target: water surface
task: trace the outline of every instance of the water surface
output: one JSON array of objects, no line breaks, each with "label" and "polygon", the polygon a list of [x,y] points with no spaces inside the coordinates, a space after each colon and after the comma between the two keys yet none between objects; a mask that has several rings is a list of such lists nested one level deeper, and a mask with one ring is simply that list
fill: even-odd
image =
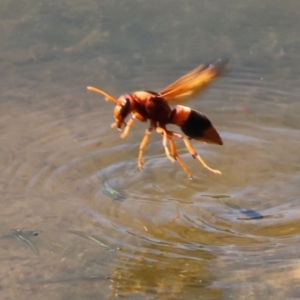
[{"label": "water surface", "polygon": [[[38,231],[40,235],[29,238],[40,254],[37,256],[27,244],[10,237],[0,239],[0,288],[3,299],[199,299],[199,294],[204,299],[279,299],[300,297],[297,283],[300,276],[298,267],[300,234],[299,219],[300,172],[299,61],[300,5],[298,1],[249,1],[225,3],[219,0],[207,1],[95,1],[21,1],[7,0],[0,3],[2,41],[0,48],[0,171],[0,234],[7,235],[15,228],[23,232]],[[210,166],[224,172],[222,177],[210,173],[191,157],[181,141],[176,141],[179,153],[195,177],[190,181],[177,163],[173,164],[165,157],[160,135],[153,133],[145,154],[143,171],[137,171],[138,148],[147,125],[137,122],[125,140],[121,140],[119,131],[111,129],[113,106],[101,97],[85,90],[87,85],[95,85],[116,97],[120,94],[143,89],[158,91],[200,63],[211,61],[219,57],[230,57],[230,62],[226,72],[201,95],[185,104],[205,113],[220,133],[224,142],[222,147],[194,142],[194,146]],[[86,233],[84,237],[71,232]]]}]

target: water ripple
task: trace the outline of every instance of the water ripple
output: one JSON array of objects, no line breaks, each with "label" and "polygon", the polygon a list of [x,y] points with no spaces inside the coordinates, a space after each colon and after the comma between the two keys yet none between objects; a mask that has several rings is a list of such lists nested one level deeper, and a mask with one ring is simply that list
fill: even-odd
[{"label": "water ripple", "polygon": [[[245,68],[232,73],[216,82],[202,97],[202,101],[195,100],[188,104],[197,109],[203,109],[218,129],[224,141],[223,147],[191,142],[209,165],[222,170],[224,176],[220,177],[210,173],[191,157],[181,141],[176,141],[179,154],[194,174],[194,180],[189,180],[177,163],[172,164],[165,156],[160,136],[154,133],[145,152],[143,170],[137,170],[137,159],[138,149],[146,124],[134,126],[125,141],[119,138],[119,132],[109,128],[111,120],[111,106],[105,102],[86,107],[75,100],[73,105],[56,103],[51,111],[41,110],[28,114],[17,120],[6,118],[0,119],[11,131],[0,131],[1,139],[7,143],[7,148],[2,146],[10,161],[0,161],[1,168],[0,187],[2,191],[8,191],[16,197],[6,213],[9,217],[15,209],[27,212],[32,222],[43,219],[51,241],[59,235],[59,241],[41,245],[41,254],[49,247],[58,255],[69,256],[63,251],[89,253],[88,257],[99,263],[99,251],[112,281],[112,287],[122,293],[143,288],[148,289],[150,294],[159,286],[163,294],[171,290],[173,282],[193,289],[212,283],[209,278],[200,279],[196,270],[201,269],[210,261],[210,269],[213,265],[221,271],[230,266],[240,268],[245,256],[251,264],[257,266],[257,252],[272,265],[284,251],[292,253],[292,249],[285,246],[298,239],[300,234],[297,224],[299,220],[298,198],[300,166],[299,155],[299,117],[296,110],[299,106],[295,99],[295,93],[282,90],[268,80],[261,70]],[[98,237],[116,251],[106,254],[90,241],[83,241],[64,236],[69,230],[85,232]],[[230,280],[224,278],[214,286],[226,285]],[[68,111],[57,116],[60,111],[65,111],[68,105]],[[149,273],[154,282],[147,280]],[[22,202],[23,198],[27,199],[26,206]],[[166,270],[171,270],[166,277]],[[180,268],[180,263],[186,267]]]}]

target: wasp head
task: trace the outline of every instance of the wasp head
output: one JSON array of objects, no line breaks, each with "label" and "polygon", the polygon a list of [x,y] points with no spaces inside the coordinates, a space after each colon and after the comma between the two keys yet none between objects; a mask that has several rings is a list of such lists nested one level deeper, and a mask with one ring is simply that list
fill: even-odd
[{"label": "wasp head", "polygon": [[117,99],[113,97],[101,90],[94,87],[88,86],[87,89],[91,91],[97,92],[105,97],[106,101],[111,101],[115,103],[116,105],[114,109],[114,113],[115,123],[112,124],[112,127],[116,127],[115,126],[119,129],[121,129],[122,124],[126,124],[124,120],[125,120],[128,115],[134,108],[134,100],[133,96],[126,94],[121,96]]},{"label": "wasp head", "polygon": [[115,107],[114,110],[114,116],[116,123],[114,124],[118,127],[117,128],[121,129],[123,123],[124,124],[126,125],[125,120],[126,118],[129,114],[131,110],[130,107],[130,98],[126,95],[122,95],[118,100],[118,102]]},{"label": "wasp head", "polygon": [[133,97],[130,95],[121,95],[123,96],[119,97],[118,101],[114,109],[114,112],[115,124],[118,129],[121,129],[122,124],[124,124],[126,125],[125,121],[124,121],[128,115],[129,115],[133,108]]}]

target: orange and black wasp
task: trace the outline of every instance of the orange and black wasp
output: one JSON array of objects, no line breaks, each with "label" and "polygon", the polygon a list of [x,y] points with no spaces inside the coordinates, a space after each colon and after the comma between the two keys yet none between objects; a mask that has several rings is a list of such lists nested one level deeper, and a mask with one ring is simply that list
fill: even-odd
[{"label": "orange and black wasp", "polygon": [[[150,126],[146,129],[145,134],[139,148],[138,163],[140,170],[143,166],[142,157],[151,132],[154,129],[163,136],[163,145],[166,155],[172,163],[177,160],[190,179],[192,174],[178,154],[173,138],[178,138],[183,140],[187,149],[194,158],[198,159],[205,168],[216,174],[222,175],[221,171],[210,168],[192,146],[189,140],[193,139],[203,142],[221,145],[223,144],[221,137],[209,119],[202,113],[185,106],[179,105],[172,109],[169,105],[169,101],[184,101],[202,91],[224,68],[228,61],[227,59],[219,59],[212,63],[200,65],[191,71],[157,93],[152,91],[137,91],[130,94],[123,94],[118,99],[111,96],[103,91],[88,85],[87,89],[99,93],[103,95],[107,101],[111,101],[115,103],[114,114],[115,121],[111,126],[120,129],[124,123],[125,127],[121,135],[122,139],[126,137],[131,127],[136,119],[143,122],[150,121]],[[173,124],[179,126],[184,135],[170,131],[165,126],[169,124]],[[125,121],[126,117],[131,113],[131,116],[127,123]],[[170,149],[167,147],[169,142]]]}]

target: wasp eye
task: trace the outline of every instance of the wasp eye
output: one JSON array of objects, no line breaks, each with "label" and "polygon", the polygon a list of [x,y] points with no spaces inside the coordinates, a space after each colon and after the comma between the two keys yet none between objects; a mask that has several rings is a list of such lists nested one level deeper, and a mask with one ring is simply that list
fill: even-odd
[{"label": "wasp eye", "polygon": [[120,114],[123,118],[127,118],[126,117],[130,112],[130,102],[129,98],[125,98],[122,103],[122,105],[120,109]]}]

